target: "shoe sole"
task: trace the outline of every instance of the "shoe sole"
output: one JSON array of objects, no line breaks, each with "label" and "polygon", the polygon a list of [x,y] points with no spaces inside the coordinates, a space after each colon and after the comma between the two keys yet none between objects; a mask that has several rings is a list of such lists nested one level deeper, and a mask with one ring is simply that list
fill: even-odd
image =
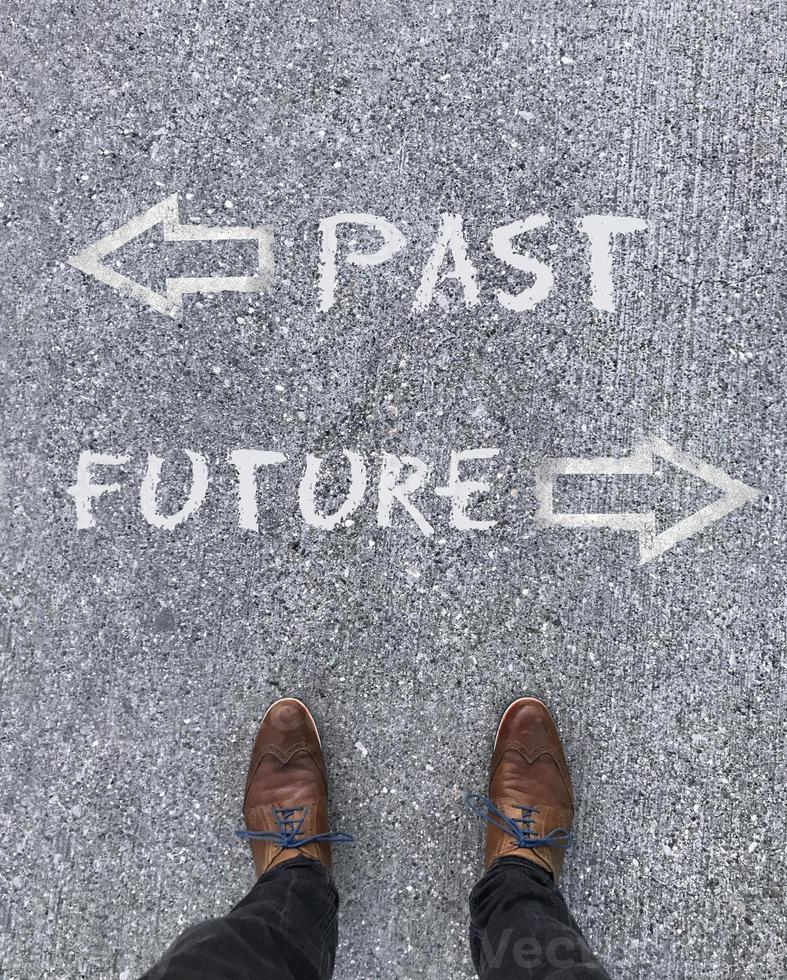
[{"label": "shoe sole", "polygon": [[319,731],[314,718],[306,705],[298,698],[288,696],[276,700],[267,710],[262,720],[264,722],[268,714],[277,706],[284,702],[290,702],[298,705],[304,710],[315,730],[320,748],[321,748],[321,740]]},{"label": "shoe sole", "polygon": [[496,732],[494,745],[496,747],[500,731],[504,722],[511,711],[525,701],[535,702],[541,705],[551,717],[551,713],[548,707],[544,702],[537,698],[531,697],[522,697],[513,701],[506,709],[500,721]]}]

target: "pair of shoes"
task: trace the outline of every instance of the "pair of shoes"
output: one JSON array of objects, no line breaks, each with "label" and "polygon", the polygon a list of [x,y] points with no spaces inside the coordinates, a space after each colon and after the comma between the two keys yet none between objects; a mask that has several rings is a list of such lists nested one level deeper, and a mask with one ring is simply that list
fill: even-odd
[{"label": "pair of shoes", "polygon": [[[545,704],[533,698],[519,698],[508,707],[498,727],[492,759],[488,795],[468,794],[467,806],[487,822],[485,867],[502,857],[520,857],[534,863],[558,880],[573,821],[573,799],[569,772],[556,726]],[[245,831],[237,831],[239,837],[249,840],[258,876],[293,857],[303,856],[331,866],[331,844],[353,840],[349,834],[329,831],[327,778],[319,734],[313,718],[303,702],[290,697],[277,700],[265,714],[255,741],[246,782],[244,805]]]}]

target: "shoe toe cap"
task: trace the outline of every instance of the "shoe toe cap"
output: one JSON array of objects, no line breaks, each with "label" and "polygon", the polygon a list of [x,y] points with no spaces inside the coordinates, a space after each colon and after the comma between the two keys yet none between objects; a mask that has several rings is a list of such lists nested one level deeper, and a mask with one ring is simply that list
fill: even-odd
[{"label": "shoe toe cap", "polygon": [[302,740],[308,742],[313,741],[319,743],[319,738],[315,724],[310,713],[303,703],[294,698],[281,698],[270,707],[263,720],[260,730],[260,736],[271,743],[278,744],[284,744],[296,742]]},{"label": "shoe toe cap", "polygon": [[513,702],[504,714],[499,727],[496,742],[514,740],[526,743],[533,742],[557,740],[557,730],[549,710],[543,702],[531,697],[524,697]]}]

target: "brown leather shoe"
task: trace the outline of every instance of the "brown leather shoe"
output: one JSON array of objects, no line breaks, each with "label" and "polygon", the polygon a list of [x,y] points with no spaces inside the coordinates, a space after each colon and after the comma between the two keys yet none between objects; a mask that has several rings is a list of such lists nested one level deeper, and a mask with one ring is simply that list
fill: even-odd
[{"label": "brown leather shoe", "polygon": [[348,834],[329,834],[327,807],[327,779],[320,739],[314,720],[305,705],[295,698],[287,697],[274,702],[263,718],[254,745],[247,777],[244,802],[244,815],[247,831],[237,831],[238,836],[249,840],[258,876],[285,861],[304,856],[331,866],[331,842],[344,842],[352,839]]},{"label": "brown leather shoe", "polygon": [[476,794],[468,795],[468,806],[487,821],[485,864],[487,868],[498,858],[512,856],[524,858],[547,870],[557,883],[566,848],[569,844],[574,812],[571,782],[565,757],[555,724],[546,706],[535,698],[520,698],[507,707],[498,728],[491,765],[488,799]]}]

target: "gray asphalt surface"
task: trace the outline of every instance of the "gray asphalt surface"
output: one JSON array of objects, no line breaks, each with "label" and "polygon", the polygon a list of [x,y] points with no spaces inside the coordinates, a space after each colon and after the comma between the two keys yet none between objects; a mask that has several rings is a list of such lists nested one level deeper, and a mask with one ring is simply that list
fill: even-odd
[{"label": "gray asphalt surface", "polygon": [[[461,810],[464,790],[483,788],[495,723],[509,699],[529,691],[551,705],[564,737],[577,791],[577,844],[565,867],[564,892],[592,944],[616,979],[782,978],[787,975],[785,801],[785,213],[785,4],[665,2],[461,5],[85,2],[12,3],[2,30],[2,565],[0,971],[5,978],[135,978],[187,924],[228,909],[254,880],[247,849],[233,839],[250,740],[269,701],[287,692],[305,698],[320,724],[332,779],[334,824],[358,839],[335,855],[343,904],[337,978],[469,978],[466,897],[481,868],[481,828]],[[545,457],[624,456],[642,434],[658,437],[762,491],[759,498],[642,567],[633,533],[538,528],[533,473]],[[175,192],[182,221],[271,227],[277,278],[269,296],[187,297],[178,323],[70,268],[65,259]],[[450,450],[497,446],[490,492],[471,511],[500,521],[490,532],[458,532],[448,525],[448,503],[427,491],[420,499],[437,532],[426,540],[400,510],[390,531],[375,525],[375,483],[381,451],[421,456],[435,468],[431,486],[446,482]],[[328,315],[317,312],[318,222],[337,211],[370,211],[398,224],[410,244],[380,269],[340,269],[338,301]],[[353,524],[325,534],[303,525],[296,488],[308,451],[330,459],[341,500],[342,447],[365,454],[372,487]],[[523,284],[490,256],[490,229],[541,210],[553,223],[529,241],[555,267],[555,291],[534,312],[510,314],[495,303],[495,289]],[[411,312],[412,299],[442,211],[461,212],[481,291],[481,304],[467,311],[451,280],[425,315]],[[147,526],[137,493],[148,452],[167,457],[161,506],[183,500],[183,447],[206,454],[212,471],[208,500],[193,518],[172,533]],[[586,245],[574,226],[582,214],[612,212],[646,218],[649,231],[623,241],[615,256],[616,313],[590,306]],[[155,242],[122,257],[137,279],[161,286],[165,273],[236,270],[247,252]],[[119,492],[96,503],[97,528],[77,531],[70,487],[82,449],[131,455]],[[263,482],[259,536],[239,529],[230,449],[280,449],[290,460]],[[706,502],[671,471],[660,481],[567,486],[574,506],[664,497],[665,514]]]}]

